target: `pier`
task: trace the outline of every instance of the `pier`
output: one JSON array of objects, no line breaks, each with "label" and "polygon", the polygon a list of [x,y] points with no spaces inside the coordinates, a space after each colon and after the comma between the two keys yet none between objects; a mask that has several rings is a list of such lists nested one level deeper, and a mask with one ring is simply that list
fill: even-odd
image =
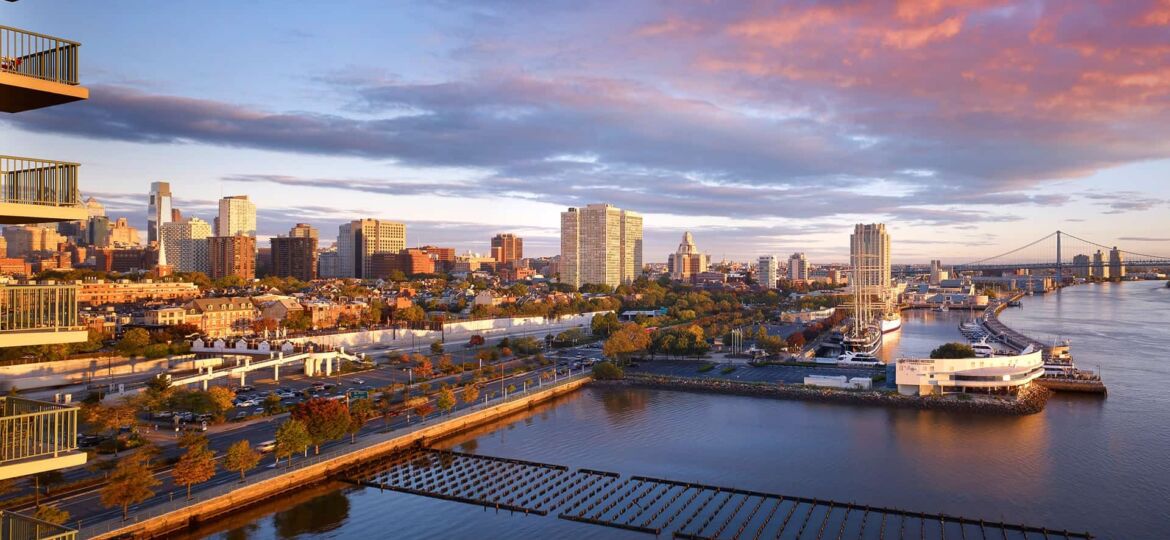
[{"label": "pier", "polygon": [[1091,534],[1042,527],[788,495],[636,475],[625,477],[617,473],[584,469],[570,470],[567,466],[424,448],[412,448],[352,469],[339,476],[347,482],[378,489],[423,496],[531,516],[555,515],[560,519],[658,536],[664,534],[683,539],[746,538],[797,538],[801,539],[844,538],[918,538],[1089,539]]}]

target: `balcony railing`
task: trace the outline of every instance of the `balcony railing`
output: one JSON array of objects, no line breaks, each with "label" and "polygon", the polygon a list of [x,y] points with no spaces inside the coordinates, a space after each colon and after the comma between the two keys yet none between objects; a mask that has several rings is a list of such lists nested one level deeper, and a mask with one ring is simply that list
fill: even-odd
[{"label": "balcony railing", "polygon": [[78,85],[78,55],[79,43],[55,37],[4,26],[0,26],[0,71],[12,73],[49,81],[71,85]]},{"label": "balcony railing", "polygon": [[9,396],[0,399],[0,464],[33,458],[57,457],[63,453],[77,451],[78,408],[50,403]]},{"label": "balcony railing", "polygon": [[79,323],[77,295],[79,286],[73,285],[0,285],[0,333],[39,331],[69,331],[84,329]]},{"label": "balcony railing", "polygon": [[79,164],[75,163],[11,156],[0,155],[0,202],[7,203],[40,205],[62,207],[79,207],[81,203],[78,182],[78,170]]},{"label": "balcony railing", "polygon": [[0,538],[7,540],[73,540],[77,538],[77,530],[11,512],[0,510]]}]

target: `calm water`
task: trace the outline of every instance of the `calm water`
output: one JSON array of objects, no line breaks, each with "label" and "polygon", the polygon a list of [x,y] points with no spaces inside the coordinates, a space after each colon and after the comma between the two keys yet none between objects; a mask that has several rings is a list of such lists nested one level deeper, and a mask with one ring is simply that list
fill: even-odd
[{"label": "calm water", "polygon": [[[663,391],[586,389],[537,411],[449,441],[446,446],[471,452],[801,495],[1091,531],[1103,538],[1165,538],[1170,526],[1170,401],[1165,390],[1170,381],[1170,290],[1155,282],[1082,286],[1026,299],[1024,308],[1007,311],[1005,322],[1036,335],[1069,337],[1081,367],[1101,367],[1111,390],[1109,399],[1057,396],[1044,413],[1023,418],[965,417],[942,413],[878,409]],[[545,517],[497,515],[472,506],[343,485],[325,485],[231,518],[192,535],[222,538],[499,538],[619,538],[643,535]],[[904,330],[886,345],[886,354],[922,355],[942,341],[957,338],[955,327],[968,313],[908,313]]]}]

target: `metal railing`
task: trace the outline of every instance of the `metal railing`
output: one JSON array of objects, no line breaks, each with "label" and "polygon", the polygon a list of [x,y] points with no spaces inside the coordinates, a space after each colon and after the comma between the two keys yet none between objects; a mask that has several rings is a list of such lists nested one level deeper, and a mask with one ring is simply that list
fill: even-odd
[{"label": "metal railing", "polygon": [[0,71],[71,85],[78,85],[78,55],[79,43],[56,37],[0,25]]},{"label": "metal railing", "polygon": [[[190,501],[181,496],[166,501],[167,494],[156,494],[153,505],[149,500],[125,521],[119,517],[84,526],[80,525],[83,539],[107,533],[198,504],[230,493],[246,485],[251,485],[275,479],[287,473],[322,464],[388,441],[402,437],[421,430],[432,428],[437,424],[455,420],[505,403],[528,399],[532,393],[547,390],[592,377],[591,372],[582,369],[581,373],[568,375],[554,382],[544,381],[538,386],[529,386],[524,390],[481,402],[447,414],[437,414],[426,420],[388,431],[377,431],[361,436],[356,445],[348,444],[348,439],[339,443],[333,448],[323,448],[320,454],[293,460],[290,466],[285,465],[286,457],[279,466],[248,475],[246,484],[240,484],[237,475],[228,474],[226,483],[211,486],[193,493]],[[535,376],[533,372],[511,377],[525,379]]]},{"label": "metal railing", "polygon": [[14,156],[0,155],[0,202],[62,207],[79,207],[81,203],[78,181],[78,163],[66,162]]},{"label": "metal railing", "polygon": [[51,456],[55,457],[62,453],[77,450],[78,408],[15,397],[2,397],[0,403],[0,464],[18,460]]},{"label": "metal railing", "polygon": [[15,332],[46,331],[68,331],[85,329],[79,324],[78,305],[78,285],[0,285],[0,334]]},{"label": "metal railing", "polygon": [[0,538],[7,540],[73,540],[77,538],[77,531],[73,529],[34,518],[6,511],[0,511]]}]

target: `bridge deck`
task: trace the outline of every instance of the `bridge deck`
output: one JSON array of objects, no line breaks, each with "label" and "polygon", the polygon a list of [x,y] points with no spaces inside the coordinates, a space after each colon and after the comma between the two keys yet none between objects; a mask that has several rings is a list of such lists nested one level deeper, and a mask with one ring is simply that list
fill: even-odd
[{"label": "bridge deck", "polygon": [[430,449],[414,449],[391,455],[350,471],[344,479],[355,484],[535,515],[555,513],[562,519],[657,535],[668,533],[675,538],[782,538],[789,539],[854,538],[863,539],[910,538],[1084,539],[1092,535],[1022,525],[800,497],[642,476],[623,478],[619,474],[585,469],[570,470],[565,466]]}]

